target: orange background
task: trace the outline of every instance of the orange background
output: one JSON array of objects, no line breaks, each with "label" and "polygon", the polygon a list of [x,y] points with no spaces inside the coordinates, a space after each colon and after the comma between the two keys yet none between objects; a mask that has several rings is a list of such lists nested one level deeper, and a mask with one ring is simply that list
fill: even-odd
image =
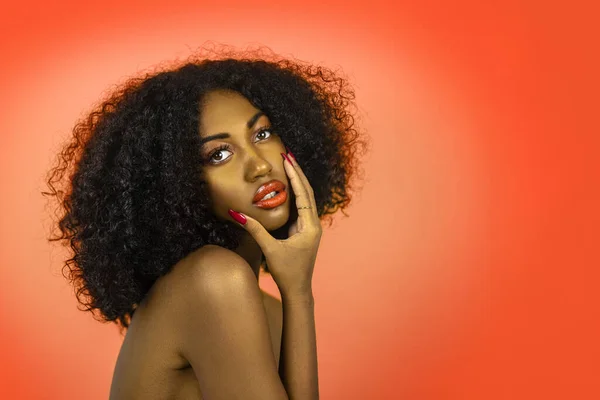
[{"label": "orange background", "polygon": [[[74,294],[59,272],[65,252],[44,242],[50,221],[42,196],[44,173],[73,124],[115,82],[161,61],[185,56],[208,39],[235,45],[263,43],[278,52],[333,67],[341,66],[354,83],[363,124],[374,144],[365,165],[364,191],[356,197],[348,218],[339,218],[324,234],[314,277],[321,398],[332,399],[600,399],[599,210],[599,107],[598,8],[578,1],[449,1],[355,2],[306,1],[293,3],[221,1],[119,2],[112,0],[90,5],[60,1],[51,5],[22,1],[3,4],[1,16],[0,133],[1,224],[0,239],[0,399],[106,399],[121,340],[116,327],[95,322],[89,314],[77,311]],[[274,282],[264,279],[263,288],[274,293]]]}]

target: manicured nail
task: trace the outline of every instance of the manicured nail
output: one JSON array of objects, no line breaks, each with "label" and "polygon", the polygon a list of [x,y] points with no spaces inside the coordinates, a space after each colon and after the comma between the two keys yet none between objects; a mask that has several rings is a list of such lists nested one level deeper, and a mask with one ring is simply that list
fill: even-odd
[{"label": "manicured nail", "polygon": [[280,153],[284,159],[285,159],[292,165],[293,165],[292,161],[288,158],[286,154],[282,153]]},{"label": "manicured nail", "polygon": [[287,146],[286,149],[289,154],[293,159],[297,161],[295,157],[291,151]]},{"label": "manicured nail", "polygon": [[230,209],[229,210],[228,212],[231,217],[239,223],[243,225],[245,225],[247,221],[247,220],[243,214],[237,212]]}]

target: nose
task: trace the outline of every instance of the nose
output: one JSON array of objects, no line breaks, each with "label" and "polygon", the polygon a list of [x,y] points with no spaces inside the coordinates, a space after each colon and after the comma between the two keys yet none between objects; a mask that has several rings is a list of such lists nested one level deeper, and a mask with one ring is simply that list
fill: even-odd
[{"label": "nose", "polygon": [[265,157],[264,155],[254,150],[247,152],[248,156],[246,171],[246,179],[251,182],[255,181],[259,178],[270,174],[272,170],[272,166]]}]

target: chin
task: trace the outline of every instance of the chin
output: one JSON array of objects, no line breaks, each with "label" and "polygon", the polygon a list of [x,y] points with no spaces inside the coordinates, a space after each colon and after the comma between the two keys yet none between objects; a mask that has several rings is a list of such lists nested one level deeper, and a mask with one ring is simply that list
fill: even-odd
[{"label": "chin", "polygon": [[276,209],[266,210],[260,209],[256,210],[250,215],[262,224],[264,228],[268,231],[274,231],[283,227],[287,224],[290,216],[289,210],[285,208],[286,204]]},{"label": "chin", "polygon": [[274,231],[283,227],[286,225],[290,217],[290,212],[289,207],[290,203],[289,200],[277,207],[270,209],[264,209],[252,205],[241,212],[246,214],[255,219],[268,231]]}]

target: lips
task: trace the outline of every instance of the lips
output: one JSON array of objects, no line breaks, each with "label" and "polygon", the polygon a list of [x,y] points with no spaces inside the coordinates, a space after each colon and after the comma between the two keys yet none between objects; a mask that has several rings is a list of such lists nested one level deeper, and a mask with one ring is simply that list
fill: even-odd
[{"label": "lips", "polygon": [[257,191],[253,199],[253,203],[260,201],[263,197],[272,192],[275,191],[280,193],[285,190],[286,186],[281,181],[275,180],[271,180],[260,187]]}]

